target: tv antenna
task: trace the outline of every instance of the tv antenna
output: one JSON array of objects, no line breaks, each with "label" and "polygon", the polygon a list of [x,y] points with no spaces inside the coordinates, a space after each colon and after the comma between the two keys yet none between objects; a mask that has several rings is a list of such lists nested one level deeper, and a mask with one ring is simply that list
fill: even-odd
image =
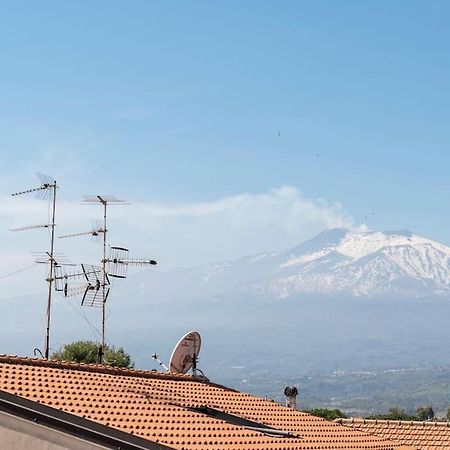
[{"label": "tv antenna", "polygon": [[[201,346],[201,335],[196,331],[191,331],[183,336],[176,345],[172,353],[169,364],[169,372],[173,374],[184,374],[191,370],[194,377],[207,381],[207,379],[203,372],[197,367],[198,357]],[[159,359],[152,357],[158,361]]]},{"label": "tv antenna", "polygon": [[[55,266],[55,290],[63,293],[64,297],[70,297],[78,295],[82,295],[81,305],[98,306],[102,306],[101,291],[101,279],[102,271],[101,267],[93,266],[94,265],[81,264],[81,271],[76,271],[68,273],[63,273],[61,265]],[[108,295],[110,283],[108,277],[106,277],[106,299]],[[71,280],[83,280],[76,284]]]},{"label": "tv antenna", "polygon": [[58,238],[66,238],[82,236],[90,236],[94,239],[98,239],[105,232],[104,228],[101,227],[100,222],[101,221],[94,221],[93,219],[91,230],[89,231],[58,236]]},{"label": "tv antenna", "polygon": [[[99,195],[95,196],[84,196],[82,202],[84,204],[99,204],[103,206],[103,227],[101,232],[103,236],[103,256],[102,261],[101,279],[99,279],[100,285],[98,290],[96,290],[97,294],[101,290],[102,324],[102,339],[100,357],[100,362],[103,362],[103,357],[105,350],[105,323],[106,303],[109,293],[109,281],[107,277],[106,257],[107,247],[107,206],[116,204],[116,205],[125,203],[125,201],[120,200],[113,196],[102,196]],[[91,301],[91,306],[95,305],[96,295],[94,297]],[[83,305],[86,295],[86,294],[84,295],[82,303]]]},{"label": "tv antenna", "polygon": [[[101,235],[103,236],[103,253],[101,261],[101,267],[99,267],[82,264],[82,270],[87,282],[81,304],[87,306],[96,306],[102,308],[102,339],[99,357],[100,362],[103,362],[103,356],[105,352],[106,343],[105,334],[105,323],[106,303],[110,290],[110,282],[109,277],[126,279],[128,266],[139,266],[156,265],[157,261],[150,259],[145,259],[129,258],[129,249],[122,247],[112,246],[109,250],[109,255],[107,255],[107,205],[122,204],[127,203],[112,196],[99,196],[87,196],[83,197],[82,204],[99,204],[103,206],[103,226],[94,226],[91,231],[62,236],[61,238],[90,235],[95,237]],[[72,277],[78,277],[82,274],[70,274],[65,276],[66,282],[63,289],[65,293],[71,291],[68,287],[67,280]]]},{"label": "tv antenna", "polygon": [[35,193],[36,198],[50,201],[51,205],[51,219],[50,223],[29,226],[11,229],[11,231],[21,231],[42,228],[50,228],[50,249],[47,253],[46,262],[49,266],[49,271],[46,280],[48,283],[48,295],[46,315],[46,328],[44,348],[44,356],[47,360],[49,356],[50,328],[51,320],[52,284],[54,280],[55,272],[54,247],[55,227],[56,197],[56,190],[58,187],[55,180],[50,176],[38,173],[37,176],[41,184],[37,187],[11,194],[13,196],[17,196],[25,194]]}]

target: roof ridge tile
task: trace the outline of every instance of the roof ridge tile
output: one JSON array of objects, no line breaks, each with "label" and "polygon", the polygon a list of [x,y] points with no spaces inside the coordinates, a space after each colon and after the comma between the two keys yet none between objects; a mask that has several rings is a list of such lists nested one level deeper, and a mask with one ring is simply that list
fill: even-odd
[{"label": "roof ridge tile", "polygon": [[355,418],[336,418],[333,422],[340,424],[387,424],[398,425],[431,426],[439,426],[446,427],[450,428],[450,421],[428,421],[406,420],[380,419]]},{"label": "roof ridge tile", "polygon": [[175,374],[158,371],[154,369],[150,370],[136,369],[126,368],[101,364],[79,363],[71,361],[12,355],[0,354],[0,363],[4,363],[18,365],[28,365],[42,367],[76,370],[84,372],[101,373],[112,375],[117,375],[134,377],[139,378],[149,378],[165,380],[180,381],[186,381],[197,382],[203,384],[208,384],[232,392],[239,392],[236,390],[210,381],[206,381],[187,374]]}]

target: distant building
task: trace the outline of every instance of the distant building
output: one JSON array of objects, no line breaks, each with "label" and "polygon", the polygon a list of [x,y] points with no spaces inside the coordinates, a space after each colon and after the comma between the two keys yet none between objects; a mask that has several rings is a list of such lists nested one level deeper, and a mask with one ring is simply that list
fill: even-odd
[{"label": "distant building", "polygon": [[0,448],[11,450],[98,450],[108,448],[135,450],[149,449],[208,450],[293,450],[320,449],[413,450],[414,446],[406,446],[389,439],[334,423],[217,384],[201,381],[187,375],[173,375],[166,373],[118,368],[0,355]]}]

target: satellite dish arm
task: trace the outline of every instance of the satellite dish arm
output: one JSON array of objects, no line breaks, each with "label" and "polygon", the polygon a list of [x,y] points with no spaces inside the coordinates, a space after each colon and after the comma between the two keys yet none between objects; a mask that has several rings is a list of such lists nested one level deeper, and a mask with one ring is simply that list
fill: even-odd
[{"label": "satellite dish arm", "polygon": [[168,367],[163,363],[162,362],[161,360],[160,362],[159,355],[156,353],[155,352],[152,356],[152,358],[156,360],[159,364],[160,366],[164,368],[165,371],[169,371]]}]

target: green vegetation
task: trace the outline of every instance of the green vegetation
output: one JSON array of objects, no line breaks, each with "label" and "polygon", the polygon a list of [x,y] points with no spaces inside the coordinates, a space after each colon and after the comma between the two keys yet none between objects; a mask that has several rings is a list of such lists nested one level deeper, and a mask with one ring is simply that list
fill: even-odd
[{"label": "green vegetation", "polygon": [[[99,345],[93,341],[81,340],[66,345],[60,350],[55,352],[51,355],[51,359],[72,361],[79,363],[87,363],[94,364],[98,362],[99,349]],[[116,349],[114,346],[107,346],[104,356],[104,363],[111,366],[120,367],[132,368],[135,364],[131,359],[130,355],[125,352],[123,348]]]},{"label": "green vegetation", "polygon": [[305,411],[306,412],[312,415],[324,418],[331,421],[336,419],[339,418],[346,418],[346,416],[341,410],[337,409],[317,408]]},{"label": "green vegetation", "polygon": [[434,417],[434,411],[431,405],[425,405],[420,407],[416,411],[416,415],[410,415],[406,413],[403,409],[397,408],[391,408],[388,414],[382,414],[372,415],[367,418],[372,419],[377,419],[400,420],[414,420],[423,421],[432,420]]},{"label": "green vegetation", "polygon": [[368,417],[368,419],[391,420],[418,420],[416,416],[408,415],[403,409],[395,408],[390,408],[388,414],[382,414],[372,415]]},{"label": "green vegetation", "polygon": [[416,415],[417,419],[423,421],[430,420],[434,418],[434,411],[431,405],[420,406],[416,411]]}]

